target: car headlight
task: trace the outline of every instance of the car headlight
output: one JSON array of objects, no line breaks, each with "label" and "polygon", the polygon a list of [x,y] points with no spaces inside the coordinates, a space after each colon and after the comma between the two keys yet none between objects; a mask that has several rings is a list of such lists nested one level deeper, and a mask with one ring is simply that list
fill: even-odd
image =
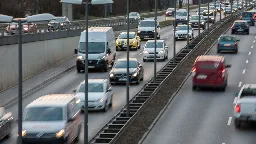
[{"label": "car headlight", "polygon": [[56,133],[56,138],[60,138],[64,136],[65,132],[65,130],[64,129],[60,130],[60,131]]},{"label": "car headlight", "polygon": [[144,54],[148,54],[150,52],[146,51],[143,51]]},{"label": "car headlight", "polygon": [[113,77],[114,77],[114,74],[112,73],[108,76]]},{"label": "car headlight", "polygon": [[24,30],[28,30],[28,28],[24,28]]},{"label": "car headlight", "polygon": [[65,24],[61,23],[61,27],[62,26]]},{"label": "car headlight", "polygon": [[131,75],[134,77],[138,76],[137,75],[137,72],[136,72]]},{"label": "car headlight", "polygon": [[155,30],[152,30],[152,32],[155,32]]},{"label": "car headlight", "polygon": [[215,18],[210,18],[213,20]]},{"label": "car headlight", "polygon": [[100,103],[104,102],[105,99],[104,98],[100,98],[98,101],[98,102],[102,102]]},{"label": "car headlight", "polygon": [[159,53],[164,53],[164,51],[162,50],[157,53],[161,54]]},{"label": "car headlight", "polygon": [[84,60],[83,56],[78,56],[77,59],[80,60]]},{"label": "car headlight", "polygon": [[138,31],[139,34],[141,31]]},{"label": "car headlight", "polygon": [[[27,133],[26,130],[22,130],[22,137],[26,136]],[[19,134],[16,135],[19,136]]]},{"label": "car headlight", "polygon": [[100,56],[99,55],[98,60],[104,60],[105,58],[105,56]]},{"label": "car headlight", "polygon": [[191,24],[193,23],[188,23]]}]

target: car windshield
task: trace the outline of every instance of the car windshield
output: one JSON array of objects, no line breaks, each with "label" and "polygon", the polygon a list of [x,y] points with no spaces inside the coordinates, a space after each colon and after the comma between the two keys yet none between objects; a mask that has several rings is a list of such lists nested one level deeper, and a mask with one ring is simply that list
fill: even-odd
[{"label": "car windshield", "polygon": [[141,21],[140,23],[140,27],[154,27],[155,25],[155,21]]},{"label": "car windshield", "polygon": [[256,95],[256,89],[254,88],[250,88],[248,89],[243,89],[242,94],[241,92],[241,97],[255,97]]},{"label": "car windshield", "polygon": [[[120,34],[119,37],[121,39],[127,39],[127,33],[122,33],[124,34]],[[134,39],[135,38],[135,34],[129,34],[129,39]]]},{"label": "car windshield", "polygon": [[63,108],[59,107],[31,107],[24,110],[24,121],[60,121],[64,120],[63,112]]},{"label": "car windshield", "polygon": [[231,42],[236,41],[236,38],[232,36],[224,36],[220,37],[221,38],[218,40],[223,41]]},{"label": "car windshield", "polygon": [[67,20],[64,18],[56,18],[56,21],[61,22],[63,22]]},{"label": "car windshield", "polygon": [[184,11],[185,12],[176,12],[176,15],[179,16],[187,16],[188,13]]},{"label": "car windshield", "polygon": [[[114,65],[113,67],[116,68],[127,68],[127,61],[117,61]],[[136,68],[137,66],[137,62],[135,61],[129,61],[129,68]]]},{"label": "car windshield", "polygon": [[202,63],[197,63],[197,68],[201,69],[210,70],[217,69],[217,68],[219,64],[220,63],[214,63],[210,62],[206,63],[204,62],[200,62]]},{"label": "car windshield", "polygon": [[[103,85],[102,83],[90,83],[89,81],[88,86],[88,92],[104,92]],[[85,92],[85,84],[81,84],[81,86],[79,88],[79,92]]]},{"label": "car windshield", "polygon": [[[155,42],[147,42],[145,46],[145,48],[155,48]],[[156,48],[163,48],[163,44],[165,43],[161,42],[157,42],[156,46],[158,47]]]},{"label": "car windshield", "polygon": [[130,16],[137,16],[137,13],[133,12],[128,15]]},{"label": "car windshield", "polygon": [[185,25],[183,26],[177,26],[176,29],[177,31],[182,30],[187,30],[187,27],[189,26]]},{"label": "car windshield", "polygon": [[[105,51],[105,42],[89,42],[88,45],[88,52],[89,54],[104,53]],[[79,52],[81,53],[85,53],[85,42],[80,42],[78,48]]]}]

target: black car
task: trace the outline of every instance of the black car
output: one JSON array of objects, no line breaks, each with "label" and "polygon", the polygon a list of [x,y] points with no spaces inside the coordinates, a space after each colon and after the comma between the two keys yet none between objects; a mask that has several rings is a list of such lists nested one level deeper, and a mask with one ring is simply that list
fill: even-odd
[{"label": "black car", "polygon": [[[208,10],[203,11],[203,14],[202,14],[204,18],[204,20],[206,20],[206,22],[208,22],[208,17],[209,17],[209,23],[214,23],[215,22],[215,19],[214,19],[214,12],[212,10],[209,10],[209,14],[208,14]],[[208,15],[209,15],[209,16]],[[216,15],[215,16],[216,16]]]},{"label": "black car", "polygon": [[8,138],[11,134],[11,128],[13,120],[12,114],[11,112],[7,112],[4,108],[5,107],[0,107],[0,140],[5,139],[3,138]]},{"label": "black car", "polygon": [[206,27],[206,21],[205,21],[203,16],[200,17],[200,23],[199,22],[199,16],[197,15],[193,15],[190,17],[189,26],[190,24],[192,28],[198,28],[200,24],[200,27],[201,28],[204,30]]},{"label": "black car", "polygon": [[244,20],[236,20],[233,24],[231,28],[231,34],[245,34],[243,33],[248,34],[249,34],[250,28],[248,22]]},{"label": "black car", "polygon": [[[122,83],[126,83],[127,79],[127,59],[118,59],[115,63],[112,69],[109,74],[111,84]],[[140,62],[135,58],[130,58],[129,61],[129,77],[130,83],[134,83],[138,84],[143,80],[144,76],[144,69]]]},{"label": "black car", "polygon": [[70,22],[67,17],[63,16],[65,17],[56,17],[56,19],[49,22],[48,25],[48,31],[52,31],[63,30],[67,30],[69,28]]}]

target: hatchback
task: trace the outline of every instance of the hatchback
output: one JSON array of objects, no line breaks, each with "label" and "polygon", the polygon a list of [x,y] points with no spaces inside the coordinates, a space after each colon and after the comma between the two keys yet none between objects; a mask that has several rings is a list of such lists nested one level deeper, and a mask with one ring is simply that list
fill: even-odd
[{"label": "hatchback", "polygon": [[201,88],[205,87],[210,88],[218,88],[224,91],[225,91],[227,84],[228,79],[228,75],[227,68],[229,68],[232,66],[230,65],[226,65],[225,59],[224,56],[212,55],[201,55],[203,56],[198,56],[195,61],[194,66],[192,70],[192,75],[193,87],[192,85],[193,90],[196,90],[197,88]]}]

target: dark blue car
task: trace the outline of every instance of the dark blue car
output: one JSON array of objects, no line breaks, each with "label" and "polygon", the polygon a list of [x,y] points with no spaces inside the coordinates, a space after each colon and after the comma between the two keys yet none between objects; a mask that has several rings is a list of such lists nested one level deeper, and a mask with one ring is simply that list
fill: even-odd
[{"label": "dark blue car", "polygon": [[225,51],[229,52],[231,51],[235,53],[239,52],[238,51],[238,42],[241,40],[239,39],[235,36],[229,35],[221,35],[218,40],[217,49],[217,53],[219,53]]},{"label": "dark blue car", "polygon": [[253,16],[253,12],[244,12],[243,11],[241,20],[243,20],[247,21],[250,26],[254,26],[255,25],[254,22]]},{"label": "dark blue car", "polygon": [[249,34],[250,28],[248,22],[244,20],[236,20],[233,24],[231,28],[231,34]]}]

